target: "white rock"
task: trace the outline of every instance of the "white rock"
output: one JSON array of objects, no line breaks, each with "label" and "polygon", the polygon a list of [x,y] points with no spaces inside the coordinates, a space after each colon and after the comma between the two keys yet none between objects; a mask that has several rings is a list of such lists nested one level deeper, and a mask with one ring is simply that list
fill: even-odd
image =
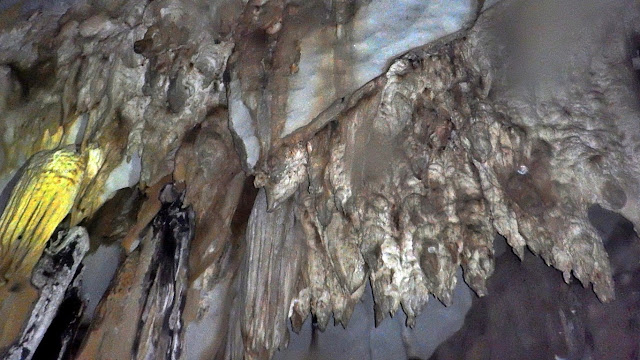
[{"label": "white rock", "polygon": [[[282,134],[283,137],[308,124],[336,100],[351,93],[384,72],[390,60],[410,50],[462,29],[473,19],[476,11],[476,2],[469,0],[435,1],[413,0],[377,0],[361,7],[352,19],[353,29],[351,34],[345,35],[353,41],[341,41],[336,38],[334,28],[324,28],[310,33],[301,40],[301,54],[298,72],[290,78],[287,121]],[[335,76],[335,64],[341,64],[341,72],[350,76]]]},{"label": "white rock", "polygon": [[104,202],[113,196],[115,192],[121,189],[134,186],[140,180],[141,168],[141,157],[135,152],[129,161],[125,157],[122,161],[110,174],[104,186],[101,198],[101,202]]},{"label": "white rock", "polygon": [[260,144],[256,134],[256,130],[249,110],[242,100],[240,85],[238,81],[232,81],[229,86],[229,108],[230,128],[241,141],[246,155],[243,157],[246,162],[245,164],[248,169],[253,169],[259,158],[260,154]]},{"label": "white rock", "polygon": [[86,20],[81,24],[79,28],[79,32],[82,37],[88,37],[97,36],[101,38],[105,37],[112,33],[115,26],[105,15],[96,15]]}]

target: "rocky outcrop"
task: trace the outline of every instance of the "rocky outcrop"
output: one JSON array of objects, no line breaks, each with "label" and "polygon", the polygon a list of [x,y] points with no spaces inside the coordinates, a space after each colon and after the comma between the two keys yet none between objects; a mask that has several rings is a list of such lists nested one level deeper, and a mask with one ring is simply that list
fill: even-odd
[{"label": "rocky outcrop", "polygon": [[[346,327],[369,282],[372,291],[376,325],[402,308],[411,327],[432,295],[448,306],[461,276],[479,297],[487,294],[487,280],[495,270],[494,236],[502,235],[520,258],[529,250],[560,271],[567,283],[575,277],[605,302],[615,297],[607,252],[586,214],[593,203],[620,213],[638,227],[639,136],[635,128],[637,79],[631,62],[636,50],[634,21],[640,12],[630,1],[608,6],[590,0],[580,11],[564,13],[545,0],[537,8],[518,1],[491,2],[455,1],[445,7],[434,2],[390,1],[222,1],[212,2],[165,0],[43,4],[38,12],[16,5],[1,16],[0,48],[1,184],[6,195],[19,168],[37,151],[75,145],[81,150],[100,148],[104,161],[78,197],[63,227],[85,224],[95,249],[100,242],[118,242],[126,255],[84,338],[76,340],[74,351],[81,358],[269,358],[289,343],[289,329],[299,331],[309,314],[320,331],[332,320]],[[562,51],[544,53],[565,21],[583,22],[592,13],[602,14],[580,38],[562,42]],[[539,11],[548,33],[525,33],[510,20]]]}]

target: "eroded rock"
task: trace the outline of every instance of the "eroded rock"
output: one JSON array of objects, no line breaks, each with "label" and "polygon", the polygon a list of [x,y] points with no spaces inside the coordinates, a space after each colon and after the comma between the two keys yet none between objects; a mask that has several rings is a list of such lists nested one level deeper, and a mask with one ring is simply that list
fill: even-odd
[{"label": "eroded rock", "polygon": [[[325,329],[331,320],[347,327],[368,281],[371,285],[376,325],[402,308],[411,327],[432,295],[445,304],[455,303],[460,267],[466,284],[482,297],[487,293],[487,280],[494,270],[493,236],[500,233],[521,258],[527,248],[561,271],[567,282],[574,276],[606,302],[614,297],[610,266],[603,245],[587,219],[587,209],[594,203],[619,212],[638,226],[638,154],[636,81],[628,55],[637,50],[631,40],[639,11],[627,3],[609,7],[590,2],[577,12],[578,16],[604,10],[625,20],[613,24],[608,17],[589,25],[589,36],[565,43],[542,62],[555,70],[540,76],[535,57],[561,36],[510,31],[507,39],[495,28],[516,29],[511,21],[524,13],[541,12],[545,29],[561,29],[561,20],[580,21],[543,0],[536,9],[508,2],[457,1],[449,4],[377,1],[366,3],[347,1],[292,3],[277,0],[209,3],[160,0],[147,3],[122,0],[117,5],[70,5],[56,12],[34,12],[30,21],[9,21],[0,34],[0,90],[1,132],[0,184],[4,187],[29,157],[40,150],[69,145],[100,148],[105,160],[72,209],[71,225],[98,216],[118,220],[116,212],[134,214],[112,231],[104,231],[105,225],[89,227],[120,242],[128,254],[88,336],[81,357],[96,358],[100,353],[122,358],[170,353],[177,358],[269,358],[288,341],[287,320],[299,332],[310,313],[318,329]],[[167,236],[153,220],[166,215],[167,206],[154,197],[163,184],[173,181],[184,193],[184,203],[193,209],[185,229],[193,238],[188,262],[185,247],[172,259],[159,259],[164,250],[158,242]],[[121,189],[135,186],[141,205],[104,203]],[[381,17],[401,19],[382,27]],[[557,61],[564,50],[573,61]],[[477,6],[486,9],[475,22]],[[175,279],[164,287],[164,274]],[[156,322],[169,317],[168,328]]]}]

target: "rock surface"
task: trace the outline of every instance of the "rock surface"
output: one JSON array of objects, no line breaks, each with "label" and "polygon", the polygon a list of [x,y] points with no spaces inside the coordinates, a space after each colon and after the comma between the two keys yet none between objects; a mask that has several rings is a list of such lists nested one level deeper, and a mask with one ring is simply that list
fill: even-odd
[{"label": "rock surface", "polygon": [[204,1],[156,0],[152,2],[79,0],[58,3],[18,2],[0,12],[0,206],[25,161],[40,150],[76,145],[81,150],[100,148],[104,160],[77,199],[63,227],[86,223],[94,250],[103,242],[117,242],[126,256],[87,333],[74,344],[78,358],[170,357],[175,358],[267,359],[289,344],[289,328],[297,333],[310,321],[323,331],[333,322],[348,327],[363,294],[371,289],[375,326],[402,309],[408,325],[413,327],[431,297],[451,306],[461,278],[480,297],[491,291],[487,282],[496,269],[493,238],[500,233],[520,258],[529,250],[562,273],[566,283],[575,278],[605,302],[615,298],[611,264],[602,242],[587,216],[593,203],[625,216],[637,229],[640,225],[637,78],[632,59],[640,48],[639,7],[632,1],[456,1],[444,5],[437,1],[332,1],[236,0]]},{"label": "rock surface", "polygon": [[[89,239],[87,231],[79,226],[71,229],[56,243],[47,248],[44,254],[36,266],[33,275],[32,282],[39,292],[39,296],[32,304],[28,303],[29,297],[20,297],[20,293],[25,294],[24,291],[9,293],[4,290],[0,290],[3,297],[3,305],[1,309],[2,319],[10,319],[21,305],[17,304],[12,308],[7,307],[10,301],[19,302],[27,302],[27,306],[31,305],[31,309],[25,320],[24,327],[20,335],[8,349],[0,349],[7,360],[30,360],[35,354],[42,340],[48,335],[47,331],[56,317],[64,309],[61,304],[77,292],[80,285],[73,281],[79,276],[78,272],[81,268],[81,263],[89,247]],[[64,355],[73,337],[72,321],[67,327],[68,331],[66,334],[55,334],[62,339],[61,347],[54,350],[60,358]],[[79,313],[65,314],[71,318],[81,316],[83,306],[80,306]],[[11,341],[9,333],[3,331],[2,336],[3,342]]]}]

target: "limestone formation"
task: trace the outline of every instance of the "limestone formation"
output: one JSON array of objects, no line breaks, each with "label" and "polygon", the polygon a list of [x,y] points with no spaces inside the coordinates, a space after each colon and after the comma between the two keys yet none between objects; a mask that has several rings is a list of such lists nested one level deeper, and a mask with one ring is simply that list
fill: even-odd
[{"label": "limestone formation", "polygon": [[[494,239],[500,234],[521,259],[530,251],[561,272],[566,283],[576,279],[606,303],[615,297],[611,266],[601,239],[587,217],[589,208],[598,204],[640,226],[640,134],[637,129],[637,57],[640,8],[632,1],[569,1],[567,6],[551,0],[457,1],[330,1],[240,0],[71,1],[50,3],[33,0],[0,9],[0,205],[8,204],[2,219],[15,219],[29,213],[16,207],[26,196],[18,172],[27,160],[53,148],[75,147],[100,154],[67,214],[52,219],[43,243],[55,227],[86,226],[92,249],[115,242],[125,255],[104,261],[120,264],[116,275],[87,327],[68,346],[73,358],[269,359],[288,346],[291,331],[300,332],[306,323],[323,332],[332,322],[348,328],[365,291],[372,293],[376,326],[402,309],[411,328],[430,300],[454,305],[461,280],[479,296],[486,296],[495,265]],[[30,308],[23,311],[13,327],[29,323]],[[16,233],[0,220],[0,234]],[[59,289],[61,295],[75,288],[69,285]],[[564,27],[584,29],[574,33]]]}]

